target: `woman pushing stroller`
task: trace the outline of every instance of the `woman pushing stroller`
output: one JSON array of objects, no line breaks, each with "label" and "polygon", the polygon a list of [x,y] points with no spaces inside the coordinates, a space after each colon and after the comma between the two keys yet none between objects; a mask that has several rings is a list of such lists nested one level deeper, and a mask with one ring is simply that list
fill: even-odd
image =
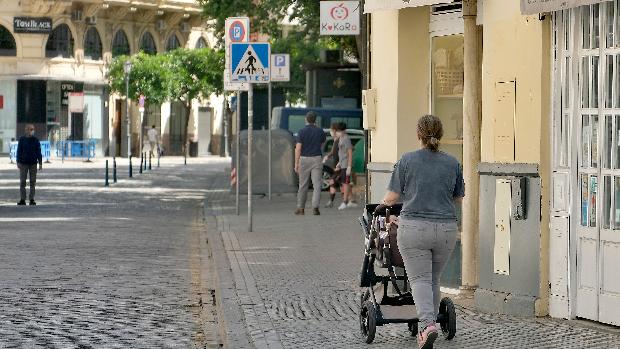
[{"label": "woman pushing stroller", "polygon": [[461,166],[457,159],[439,150],[439,142],[443,135],[442,122],[435,116],[427,115],[418,120],[417,133],[422,149],[404,154],[395,166],[383,203],[377,209],[376,213],[401,201],[403,205],[399,216],[397,240],[411,287],[412,295],[416,305],[421,330],[418,334],[417,339],[420,349],[432,348],[438,336],[438,327],[435,321],[438,315],[441,297],[440,286],[440,276],[454,249],[458,230],[456,218],[456,204],[461,202],[464,195],[464,183]]}]

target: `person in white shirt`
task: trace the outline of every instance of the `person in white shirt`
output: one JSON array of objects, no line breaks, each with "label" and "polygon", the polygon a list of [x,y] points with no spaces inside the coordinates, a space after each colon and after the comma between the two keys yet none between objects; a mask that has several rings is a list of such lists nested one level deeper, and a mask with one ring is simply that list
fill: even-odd
[{"label": "person in white shirt", "polygon": [[152,128],[148,130],[147,134],[149,143],[150,145],[150,152],[151,156],[155,156],[154,150],[157,150],[157,156],[159,153],[159,137],[158,132],[155,125],[152,125]]}]

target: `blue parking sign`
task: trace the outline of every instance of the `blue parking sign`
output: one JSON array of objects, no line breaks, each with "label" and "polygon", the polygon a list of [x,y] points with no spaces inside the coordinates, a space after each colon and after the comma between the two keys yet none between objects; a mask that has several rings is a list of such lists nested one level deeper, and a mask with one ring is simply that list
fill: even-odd
[{"label": "blue parking sign", "polygon": [[270,80],[270,47],[269,43],[231,43],[231,81],[235,82],[268,83]]}]

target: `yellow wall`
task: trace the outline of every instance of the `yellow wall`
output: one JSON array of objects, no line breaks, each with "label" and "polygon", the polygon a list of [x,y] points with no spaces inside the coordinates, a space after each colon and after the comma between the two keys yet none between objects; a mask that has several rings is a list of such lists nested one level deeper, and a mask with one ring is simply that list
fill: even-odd
[{"label": "yellow wall", "polygon": [[550,119],[551,99],[550,95],[551,67],[551,25],[549,19],[541,21],[537,16],[524,16],[520,14],[519,0],[485,0],[483,7],[484,22],[483,26],[482,109],[481,157],[483,162],[522,163],[534,163],[539,165],[539,170],[542,181],[541,215],[540,278],[540,299],[536,303],[536,315],[546,315],[548,311],[548,263],[550,176]]}]

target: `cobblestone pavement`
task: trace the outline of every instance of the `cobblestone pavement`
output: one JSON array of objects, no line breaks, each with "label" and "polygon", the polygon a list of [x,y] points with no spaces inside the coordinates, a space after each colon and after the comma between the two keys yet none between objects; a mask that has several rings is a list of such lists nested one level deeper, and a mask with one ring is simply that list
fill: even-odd
[{"label": "cobblestone pavement", "polygon": [[45,166],[38,179],[36,207],[16,205],[18,197],[18,173],[5,157],[0,159],[0,348],[220,348],[214,302],[214,281],[210,279],[212,268],[208,259],[202,208],[204,196],[210,191],[210,178],[221,173],[222,161],[216,158],[190,159],[187,167],[182,165],[182,159],[162,158],[162,166],[140,176],[134,167],[135,178],[128,180],[126,165],[119,169],[119,182],[104,189],[103,162],[85,163],[68,161],[62,164],[58,161]]},{"label": "cobblestone pavement", "polygon": [[[254,232],[247,233],[245,210],[239,217],[234,215],[234,198],[220,195],[210,200],[211,214],[218,217],[208,222],[210,230],[217,225],[228,259],[226,268],[217,267],[219,273],[232,272],[235,296],[225,300],[228,309],[236,308],[242,316],[226,324],[237,326],[240,320],[252,343],[243,345],[243,341],[236,342],[234,348],[250,347],[265,348],[416,348],[415,339],[409,335],[404,324],[377,327],[377,337],[372,345],[365,344],[359,333],[358,317],[360,289],[357,285],[363,250],[363,241],[357,218],[361,210],[322,209],[322,215],[297,217],[292,214],[295,200],[293,195],[274,196],[271,203],[265,198],[255,198]],[[434,348],[620,348],[620,329],[571,321],[564,321],[546,318],[519,318],[479,313],[470,306],[457,305],[458,327],[457,337],[453,341],[438,340]],[[228,336],[235,337],[239,332],[229,331]],[[247,200],[242,196],[241,203],[243,209]]]}]

